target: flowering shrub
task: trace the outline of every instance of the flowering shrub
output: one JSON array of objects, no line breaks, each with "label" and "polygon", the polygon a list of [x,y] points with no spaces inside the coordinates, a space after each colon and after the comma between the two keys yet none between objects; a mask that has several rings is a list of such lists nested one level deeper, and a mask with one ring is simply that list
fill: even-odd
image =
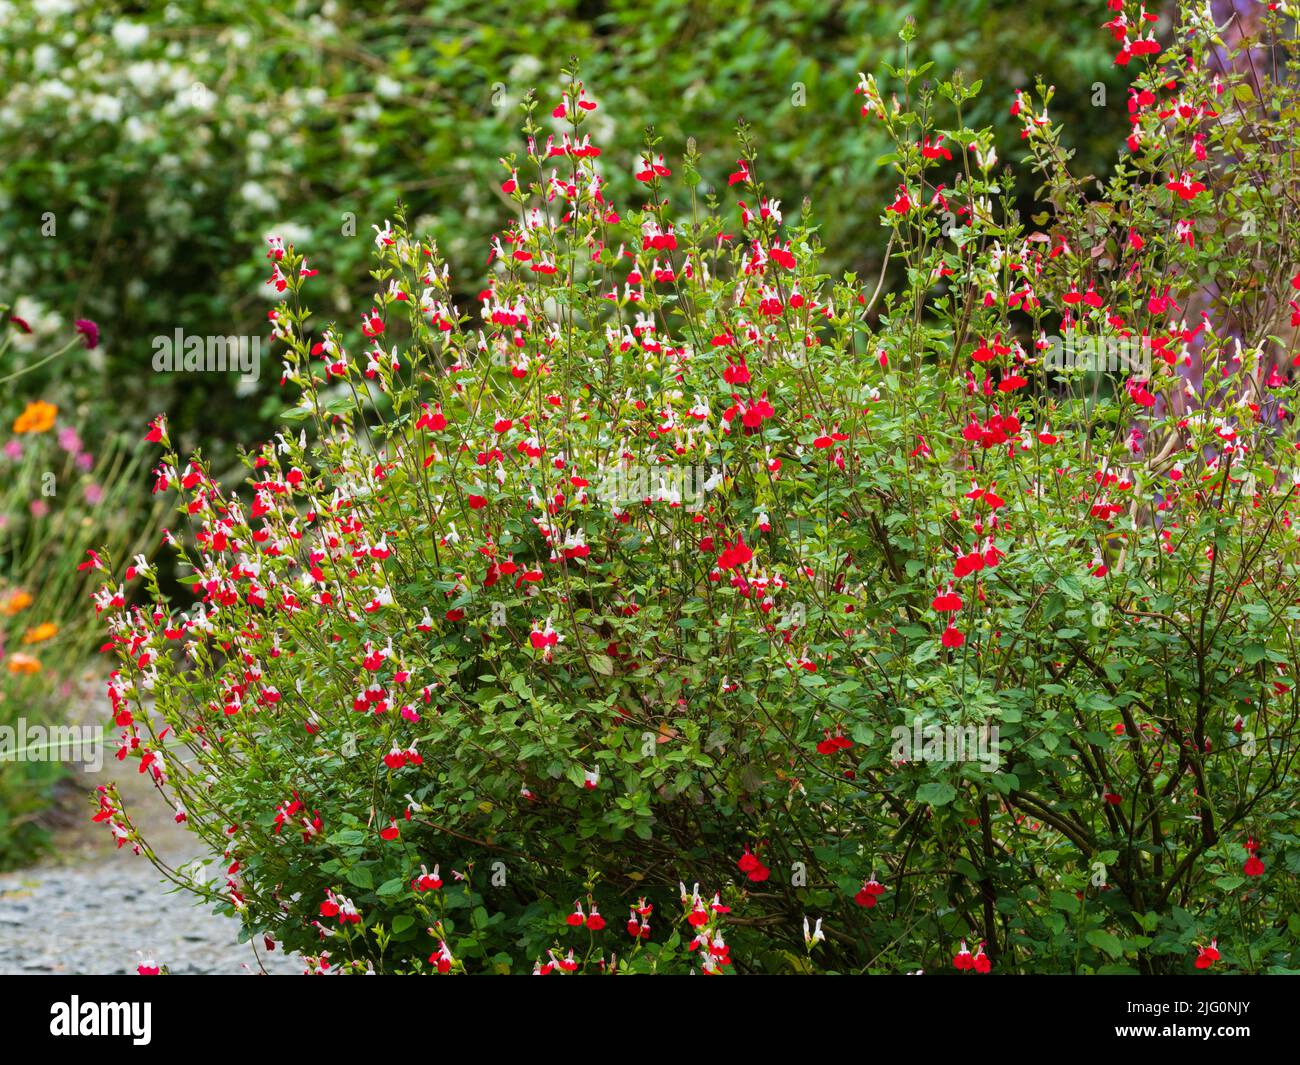
[{"label": "flowering shrub", "polygon": [[[93,556],[112,576],[95,596],[120,660],[107,689],[122,748],[220,859],[168,876],[241,918],[256,941],[303,952],[310,971],[814,971],[1096,972],[1289,971],[1297,966],[1296,695],[1296,327],[1300,325],[1294,87],[1209,73],[1216,29],[1193,11],[1163,48],[1137,5],[1109,3],[1117,63],[1134,82],[1123,157],[1105,188],[1075,174],[1046,84],[1018,93],[1010,109],[1044,191],[1032,229],[1014,212],[989,131],[963,123],[978,87],[956,77],[926,87],[911,60],[858,83],[862,117],[892,139],[896,190],[879,211],[891,248],[885,277],[827,276],[812,222],[788,223],[745,136],[724,205],[700,199],[698,156],[668,159],[652,135],[631,169],[644,194],[614,203],[590,126],[593,98],[575,78],[546,109],[565,129],[549,133],[528,101],[525,154],[504,158],[501,187],[516,214],[491,245],[491,273],[471,311],[456,305],[449,264],[402,217],[375,227],[375,291],[345,323],[324,324],[310,307],[326,266],[272,239],[268,284],[284,297],[270,322],[295,399],[275,440],[250,450],[243,497],[218,485],[200,457],[180,458],[159,415],[146,437],[163,449],[155,487],[176,490],[191,532],[168,535],[201,602],[181,611],[161,598],[153,572]],[[124,845],[150,853],[113,788],[102,790],[97,813]],[[126,605],[133,580],[153,601]]]}]

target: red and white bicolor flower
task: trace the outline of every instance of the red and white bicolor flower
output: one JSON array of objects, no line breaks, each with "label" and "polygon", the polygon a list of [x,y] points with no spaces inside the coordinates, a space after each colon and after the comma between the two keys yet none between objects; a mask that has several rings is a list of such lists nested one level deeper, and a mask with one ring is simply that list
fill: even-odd
[{"label": "red and white bicolor flower", "polygon": [[1195,965],[1196,969],[1209,969],[1221,958],[1217,947],[1217,936],[1211,940],[1210,944],[1199,946]]},{"label": "red and white bicolor flower", "polygon": [[981,973],[987,973],[991,971],[991,961],[984,952],[984,944],[980,942],[974,955],[969,951],[966,942],[962,940],[960,950],[953,960],[954,967],[960,970]]},{"label": "red and white bicolor flower", "polygon": [[529,637],[532,648],[543,652],[543,661],[551,662],[554,649],[564,640],[564,636],[553,628],[551,617],[547,616],[544,626],[539,627],[538,623],[534,621]]},{"label": "red and white bicolor flower", "polygon": [[864,882],[862,887],[855,896],[855,903],[865,908],[874,908],[882,894],[887,890],[884,885],[880,884],[873,873],[870,878]]},{"label": "red and white bicolor flower", "polygon": [[393,246],[396,241],[395,234],[389,221],[386,219],[382,229],[377,225],[372,225],[372,229],[374,229],[376,234],[374,241],[376,247],[380,249]]},{"label": "red and white bicolor flower", "polygon": [[[439,974],[447,974],[451,969],[455,961],[445,940],[439,939],[438,949],[430,955],[429,963],[435,966]],[[434,929],[429,929],[430,933],[434,935]]]},{"label": "red and white bicolor flower", "polygon": [[630,907],[630,915],[627,925],[628,934],[635,939],[648,939],[651,931],[648,916],[653,908],[643,905]]},{"label": "red and white bicolor flower", "polygon": [[331,918],[336,918],[340,924],[355,923],[360,924],[361,918],[358,910],[351,899],[327,889],[326,894],[326,900],[320,905],[319,912],[322,917]]}]

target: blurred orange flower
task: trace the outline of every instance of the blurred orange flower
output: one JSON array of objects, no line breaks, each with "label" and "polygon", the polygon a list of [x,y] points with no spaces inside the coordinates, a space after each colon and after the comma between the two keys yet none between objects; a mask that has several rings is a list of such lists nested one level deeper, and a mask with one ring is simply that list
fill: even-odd
[{"label": "blurred orange flower", "polygon": [[41,669],[41,663],[32,656],[20,653],[14,653],[6,660],[6,667],[11,674],[32,674],[39,673]]},{"label": "blurred orange flower", "polygon": [[46,622],[40,624],[29,630],[24,634],[22,642],[26,644],[38,643],[49,639],[56,635],[59,630],[58,624]]},{"label": "blurred orange flower", "polygon": [[24,591],[14,591],[0,606],[0,612],[7,616],[12,616],[31,605],[33,598],[30,594]]},{"label": "blurred orange flower", "polygon": [[47,431],[53,426],[59,409],[53,404],[38,400],[29,403],[24,411],[14,422],[12,430],[16,433],[39,433]]}]

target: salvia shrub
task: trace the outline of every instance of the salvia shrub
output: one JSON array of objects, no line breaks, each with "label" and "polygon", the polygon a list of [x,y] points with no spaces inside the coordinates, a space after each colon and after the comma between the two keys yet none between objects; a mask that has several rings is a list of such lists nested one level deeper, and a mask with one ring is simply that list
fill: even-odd
[{"label": "salvia shrub", "polygon": [[[322,262],[273,239],[269,282],[284,296],[270,323],[295,400],[276,439],[250,451],[243,495],[215,483],[200,457],[178,458],[161,415],[147,434],[163,451],[155,488],[178,491],[187,529],[167,535],[200,602],[185,610],[164,601],[148,566],[117,571],[96,597],[120,663],[108,686],[122,751],[220,858],[167,875],[240,919],[257,947],[301,951],[311,972],[1073,972],[1290,971],[1297,965],[1296,800],[1297,443],[1293,370],[1300,284],[1295,89],[1280,79],[1210,75],[1216,29],[1193,11],[1163,49],[1133,4],[1112,3],[1111,30],[1134,91],[1115,174],[1103,187],[1076,172],[1046,84],[1019,93],[1010,108],[1041,186],[1042,215],[1018,218],[989,131],[962,124],[978,85],[956,78],[927,84],[912,60],[858,84],[863,120],[887,131],[898,190],[880,210],[891,253],[881,277],[826,276],[815,225],[788,225],[746,136],[724,198],[701,198],[695,153],[668,159],[652,135],[633,165],[641,202],[614,204],[603,190],[604,158],[586,130],[592,100],[574,77],[546,107],[565,129],[548,134],[529,99],[524,154],[503,159],[502,186],[516,213],[492,244],[489,277],[472,309],[454,305],[449,264],[401,218],[375,227],[375,289],[345,324],[319,324],[309,308]],[[101,790],[97,814],[126,846],[151,853],[112,788]]]}]

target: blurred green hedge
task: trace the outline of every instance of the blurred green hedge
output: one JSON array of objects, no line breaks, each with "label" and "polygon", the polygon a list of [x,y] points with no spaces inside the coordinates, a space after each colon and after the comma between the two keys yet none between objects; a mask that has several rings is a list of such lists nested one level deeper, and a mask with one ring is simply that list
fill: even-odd
[{"label": "blurred green hedge", "polygon": [[[627,203],[645,116],[654,116],[670,165],[693,136],[704,154],[706,181],[722,182],[737,155],[736,120],[752,124],[764,179],[792,219],[809,196],[828,245],[853,252],[832,266],[867,271],[879,252],[885,173],[874,165],[885,149],[852,93],[857,73],[901,60],[898,28],[909,15],[920,24],[916,54],[945,72],[960,67],[986,86],[970,123],[1002,126],[1002,154],[1016,153],[1016,135],[1005,115],[1012,91],[1040,73],[1058,86],[1085,169],[1105,165],[1088,152],[1123,128],[1125,102],[1112,71],[1103,3],[1005,2],[830,3],[825,0],[683,3],[678,0],[591,2],[271,3],[249,0],[160,5],[71,0],[0,0],[0,154],[0,302],[14,302],[35,328],[28,352],[75,316],[93,317],[104,329],[103,354],[47,368],[108,418],[140,422],[142,413],[168,409],[183,448],[192,429],[229,441],[254,439],[278,405],[275,366],[264,366],[258,387],[237,389],[234,375],[160,375],[151,370],[151,338],[181,329],[194,335],[262,335],[269,298],[262,238],[279,231],[340,280],[364,273],[372,231],[399,199],[462,269],[486,259],[486,239],[508,216],[497,158],[520,147],[518,101],[534,86],[549,109],[561,67],[576,55],[588,90],[601,105],[593,132],[603,148],[614,201]],[[1108,84],[1107,107],[1093,105],[1097,82]]]}]

